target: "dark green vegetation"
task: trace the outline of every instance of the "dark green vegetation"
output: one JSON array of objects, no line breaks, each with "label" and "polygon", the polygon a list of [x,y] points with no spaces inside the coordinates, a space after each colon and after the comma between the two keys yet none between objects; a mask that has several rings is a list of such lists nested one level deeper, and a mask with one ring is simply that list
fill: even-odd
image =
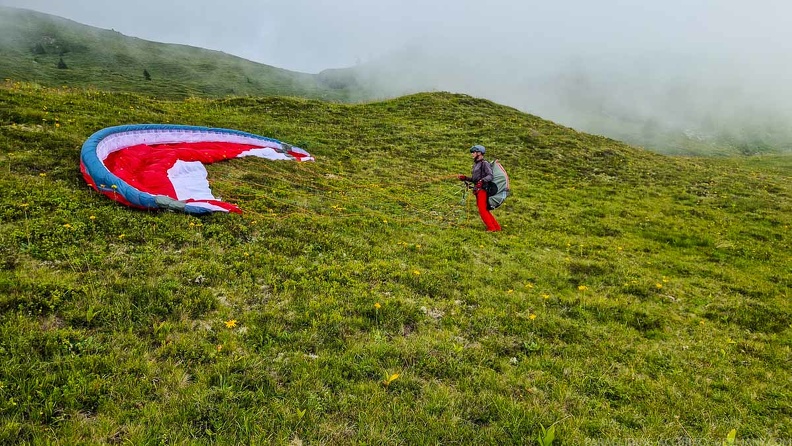
[{"label": "dark green vegetation", "polygon": [[[789,439],[792,428],[791,174],[791,158],[711,159],[670,158],[638,150],[609,139],[587,135],[487,101],[451,94],[421,94],[384,102],[356,106],[287,98],[160,101],[137,95],[78,89],[49,89],[10,81],[0,88],[0,394],[0,443],[191,443],[470,444],[530,444],[554,422],[557,444],[581,444],[588,438],[722,440],[735,428],[739,439]],[[78,154],[83,141],[96,130],[111,125],[145,122],[222,126],[262,134],[302,146],[317,156],[317,163],[276,163],[248,158],[209,166],[215,194],[241,206],[246,214],[200,217],[126,209],[89,189],[79,175]],[[468,146],[481,142],[508,167],[515,195],[496,213],[505,232],[488,235],[452,176],[469,170]]]},{"label": "dark green vegetation", "polygon": [[214,97],[255,95],[260,96],[273,95],[296,96],[338,101],[351,99],[356,94],[349,86],[327,81],[327,75],[314,75],[294,72],[257,63],[223,53],[189,46],[158,43],[126,36],[114,31],[91,27],[58,17],[32,11],[0,6],[0,78],[34,82],[47,86],[93,87],[104,90],[142,93],[160,98]]}]

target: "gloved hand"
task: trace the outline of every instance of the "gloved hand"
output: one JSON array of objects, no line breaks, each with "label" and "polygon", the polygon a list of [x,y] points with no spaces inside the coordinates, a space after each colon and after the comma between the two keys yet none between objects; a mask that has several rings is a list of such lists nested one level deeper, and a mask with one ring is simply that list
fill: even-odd
[{"label": "gloved hand", "polygon": [[466,181],[467,177],[464,175],[461,174],[457,176],[458,179],[462,181]]},{"label": "gloved hand", "polygon": [[482,181],[478,181],[475,185],[475,186],[477,189],[481,189],[483,187],[483,183]]}]

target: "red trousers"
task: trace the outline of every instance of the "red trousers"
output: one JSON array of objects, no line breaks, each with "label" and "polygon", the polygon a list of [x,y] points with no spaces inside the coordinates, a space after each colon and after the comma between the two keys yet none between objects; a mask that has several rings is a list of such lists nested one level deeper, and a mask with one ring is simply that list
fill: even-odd
[{"label": "red trousers", "polygon": [[481,218],[487,229],[487,231],[500,231],[501,227],[488,209],[487,206],[488,199],[486,190],[482,190],[484,189],[475,191],[478,210]]}]

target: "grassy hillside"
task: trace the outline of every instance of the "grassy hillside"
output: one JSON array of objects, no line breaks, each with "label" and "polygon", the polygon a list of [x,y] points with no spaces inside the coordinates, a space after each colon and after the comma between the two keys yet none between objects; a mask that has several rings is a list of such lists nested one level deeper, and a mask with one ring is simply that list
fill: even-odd
[{"label": "grassy hillside", "polygon": [[[735,428],[738,439],[789,440],[792,430],[791,163],[788,157],[729,160],[668,158],[582,133],[482,100],[451,94],[421,94],[378,103],[349,105],[286,98],[159,101],[137,95],[6,83],[0,89],[0,322],[0,443],[261,444],[536,444],[543,427],[555,426],[556,444],[581,444],[590,439],[661,441],[722,440]],[[83,140],[105,126],[141,122],[175,123],[227,127],[262,134],[302,146],[317,156],[316,163],[279,163],[247,158],[209,166],[214,192],[245,210],[243,215],[214,215],[203,218],[164,212],[141,212],[122,207],[90,190],[79,176],[78,155]],[[496,213],[504,232],[486,234],[472,204],[452,176],[469,170],[468,146],[481,142],[509,168],[514,194]]]},{"label": "grassy hillside", "polygon": [[285,95],[333,100],[345,100],[350,94],[350,86],[327,85],[320,76],[294,72],[256,63],[220,52],[188,46],[158,43],[126,36],[114,31],[91,27],[58,17],[32,11],[0,6],[0,78],[34,82],[48,86],[95,87],[103,90],[137,92],[161,98],[184,98],[192,96],[204,97]]},{"label": "grassy hillside", "polygon": [[[220,52],[187,46],[158,43],[125,36],[117,32],[84,25],[62,18],[32,11],[0,6],[0,80],[32,82],[51,87],[65,86],[138,93],[162,99],[182,99],[190,97],[292,96],[340,102],[370,101],[440,88],[468,91],[466,83],[439,83],[435,56],[424,60],[411,52],[392,55],[375,62],[342,69],[329,69],[315,75],[295,72],[253,62]],[[648,98],[638,88],[629,106],[623,104],[624,85],[613,79],[605,80],[565,73],[532,82],[543,86],[543,94],[553,98],[512,93],[504,98],[502,88],[477,87],[489,97],[532,110],[544,102],[543,113],[561,116],[568,125],[645,147],[658,153],[712,156],[786,154],[792,153],[792,134],[786,109],[762,103],[757,99],[727,91],[701,92],[699,87],[683,83],[667,85],[656,107],[646,110]]]}]

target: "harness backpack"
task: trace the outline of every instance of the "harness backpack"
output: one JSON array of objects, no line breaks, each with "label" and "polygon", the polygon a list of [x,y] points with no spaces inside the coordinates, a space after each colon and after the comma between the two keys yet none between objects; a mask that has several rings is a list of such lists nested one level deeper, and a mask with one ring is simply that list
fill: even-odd
[{"label": "harness backpack", "polygon": [[[508,175],[501,163],[497,159],[489,163],[492,169],[493,179],[490,183],[492,190],[488,190],[488,205],[490,209],[496,209],[501,205],[510,194],[510,184]],[[493,185],[497,188],[492,188]]]}]

